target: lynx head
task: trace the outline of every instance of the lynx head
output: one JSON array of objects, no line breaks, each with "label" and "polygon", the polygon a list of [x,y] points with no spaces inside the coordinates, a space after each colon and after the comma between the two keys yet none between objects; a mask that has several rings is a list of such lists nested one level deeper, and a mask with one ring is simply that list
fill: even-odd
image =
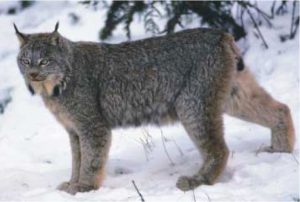
[{"label": "lynx head", "polygon": [[70,42],[59,34],[58,31],[59,24],[57,23],[53,32],[49,33],[25,34],[20,32],[15,24],[14,25],[15,31],[20,43],[20,50],[17,58],[17,62],[20,70],[25,79],[26,85],[27,83],[29,89],[32,94],[38,93],[44,96],[57,96],[61,95],[63,91],[66,87],[66,83],[69,77],[71,67],[70,66]]}]

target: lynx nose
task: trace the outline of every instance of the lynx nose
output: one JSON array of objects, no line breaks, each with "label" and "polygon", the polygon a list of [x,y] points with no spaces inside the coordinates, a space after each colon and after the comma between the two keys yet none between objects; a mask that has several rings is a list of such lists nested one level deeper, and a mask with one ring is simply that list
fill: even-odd
[{"label": "lynx nose", "polygon": [[29,73],[30,80],[31,79],[36,79],[36,78],[38,75],[38,73],[36,72],[33,72]]}]

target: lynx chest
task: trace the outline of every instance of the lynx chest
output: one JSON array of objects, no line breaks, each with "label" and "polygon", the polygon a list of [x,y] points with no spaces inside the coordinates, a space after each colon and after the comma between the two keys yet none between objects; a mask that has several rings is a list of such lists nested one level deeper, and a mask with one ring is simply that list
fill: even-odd
[{"label": "lynx chest", "polygon": [[74,120],[71,115],[65,107],[56,101],[48,99],[43,99],[46,106],[53,114],[60,123],[67,129],[75,129],[75,125]]}]

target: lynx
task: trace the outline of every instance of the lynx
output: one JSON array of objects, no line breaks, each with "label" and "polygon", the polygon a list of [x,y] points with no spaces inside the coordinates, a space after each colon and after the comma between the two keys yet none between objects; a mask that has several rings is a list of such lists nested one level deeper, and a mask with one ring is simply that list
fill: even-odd
[{"label": "lynx", "polygon": [[112,44],[88,42],[72,42],[58,33],[58,22],[53,32],[46,33],[28,34],[21,33],[14,24],[17,37],[20,42],[20,51],[17,58],[19,68],[31,93],[41,95],[45,104],[67,131],[70,139],[72,155],[72,174],[70,180],[61,184],[58,188],[71,194],[98,189],[104,179],[104,168],[111,142],[111,130],[117,127],[138,126],[145,124],[154,124],[161,125],[172,122],[180,121],[193,142],[203,156],[204,162],[198,171],[192,176],[181,176],[178,180],[176,186],[183,191],[191,190],[202,184],[213,184],[223,171],[226,164],[229,152],[223,137],[223,113],[270,128],[272,133],[271,145],[263,150],[269,152],[292,152],[294,143],[294,130],[289,108],[285,105],[275,100],[262,88],[258,84],[248,69],[244,65],[238,50],[231,35],[218,30],[202,28],[187,30],[164,36],[117,44]]}]

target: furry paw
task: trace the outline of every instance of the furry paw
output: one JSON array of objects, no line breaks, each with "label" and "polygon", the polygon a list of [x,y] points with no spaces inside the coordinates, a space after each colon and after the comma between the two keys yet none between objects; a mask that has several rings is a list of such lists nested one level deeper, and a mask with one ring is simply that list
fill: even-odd
[{"label": "furry paw", "polygon": [[71,183],[66,191],[68,193],[74,195],[78,192],[86,192],[97,189],[94,186],[88,185],[77,183],[73,183],[72,185]]},{"label": "furry paw", "polygon": [[291,153],[290,149],[286,148],[275,148],[271,146],[266,146],[259,148],[256,152],[256,154],[263,152],[270,152],[268,153],[280,152]]},{"label": "furry paw", "polygon": [[66,181],[68,182],[65,182],[61,183],[58,187],[57,185],[57,190],[64,191],[66,191],[70,185],[70,182]]},{"label": "furry paw", "polygon": [[182,176],[178,178],[176,185],[177,188],[183,191],[187,191],[192,190],[199,186],[199,185],[204,184],[204,181],[196,179],[195,177]]},{"label": "furry paw", "polygon": [[64,182],[60,184],[57,188],[58,190],[66,192],[72,195],[74,195],[78,192],[86,192],[97,189],[97,188],[93,187],[95,186],[88,185],[77,183]]}]

